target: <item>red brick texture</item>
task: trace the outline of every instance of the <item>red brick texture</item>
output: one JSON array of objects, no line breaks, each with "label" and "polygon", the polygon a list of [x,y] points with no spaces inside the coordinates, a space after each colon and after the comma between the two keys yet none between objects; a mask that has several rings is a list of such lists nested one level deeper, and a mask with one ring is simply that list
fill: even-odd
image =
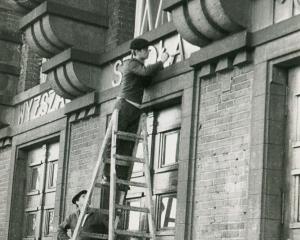
[{"label": "red brick texture", "polygon": [[201,86],[200,115],[199,121],[201,127],[199,131],[196,177],[195,181],[194,218],[193,239],[211,240],[226,239],[240,240],[245,238],[247,215],[247,201],[248,177],[250,153],[249,147],[250,143],[251,105],[251,93],[253,74],[251,65],[246,67],[236,68],[230,73],[228,73],[231,77],[231,86],[224,91],[223,85],[224,83],[224,75],[220,75],[207,79],[202,79]]}]

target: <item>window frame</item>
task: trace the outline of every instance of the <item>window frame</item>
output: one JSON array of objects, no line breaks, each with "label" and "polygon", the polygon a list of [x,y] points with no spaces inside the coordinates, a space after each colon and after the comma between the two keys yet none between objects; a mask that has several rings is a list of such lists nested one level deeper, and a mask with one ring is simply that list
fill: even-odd
[{"label": "window frame", "polygon": [[[24,215],[22,240],[33,240],[40,237],[44,239],[52,239],[55,232],[50,232],[50,227],[48,235],[45,234],[47,225],[48,213],[49,211],[53,212],[53,220],[55,217],[55,199],[51,200],[51,196],[52,192],[56,192],[57,188],[57,183],[58,167],[59,157],[54,158],[50,160],[50,153],[52,144],[58,144],[58,149],[53,151],[58,151],[58,156],[59,156],[59,147],[60,143],[59,140],[54,142],[46,142],[42,144],[33,145],[27,149],[21,150],[27,152],[25,160],[25,167],[29,169],[26,175],[26,181],[31,182],[32,176],[27,176],[32,173],[31,168],[39,168],[40,182],[39,190],[29,191],[30,184],[26,183],[26,188],[24,192],[25,203],[28,204],[27,201],[34,201],[31,203],[29,208],[24,208],[23,215]],[[36,218],[37,229],[36,230],[35,236],[25,236],[27,231],[27,215],[31,212],[35,212]],[[42,159],[34,162],[28,163],[31,161],[28,152],[33,151],[40,148],[43,152]],[[49,188],[50,176],[54,177],[54,172],[52,172],[56,170],[56,180],[53,186]],[[46,199],[50,200],[54,203],[47,206]],[[39,200],[32,198],[35,197],[41,199]]]},{"label": "window frame", "polygon": [[175,210],[177,213],[177,192],[171,191],[173,192],[167,192],[159,194],[156,195],[156,229],[159,235],[168,235],[172,234],[172,236],[175,232],[176,226],[176,215],[174,221],[175,226],[173,227],[161,227],[161,214],[159,214],[161,210],[162,199],[166,197],[172,196],[176,196],[172,199],[176,199],[176,203]]},{"label": "window frame", "polygon": [[[158,169],[166,169],[170,170],[172,167],[173,169],[175,164],[177,168],[178,162],[179,149],[180,137],[180,128],[174,128],[176,129],[171,129],[167,131],[161,132],[159,133],[160,137],[159,156],[158,165]],[[177,138],[176,145],[175,162],[170,164],[166,164],[164,163],[165,159],[166,149],[166,139],[167,135],[171,135],[173,133],[178,133]]]}]

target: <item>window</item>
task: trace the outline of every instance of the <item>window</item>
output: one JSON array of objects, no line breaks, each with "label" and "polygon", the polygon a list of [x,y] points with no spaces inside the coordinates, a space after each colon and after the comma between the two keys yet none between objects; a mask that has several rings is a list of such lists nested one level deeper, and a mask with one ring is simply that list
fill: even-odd
[{"label": "window", "polygon": [[36,212],[28,212],[26,215],[25,220],[26,218],[26,225],[25,236],[28,237],[33,237],[35,236],[36,228],[36,214],[37,216]]},{"label": "window", "polygon": [[52,209],[50,210],[46,210],[45,214],[44,231],[44,236],[48,236],[55,231],[54,230],[53,222],[54,216],[54,210]]},{"label": "window", "polygon": [[[145,214],[135,211],[126,211],[125,214],[125,220],[126,218],[124,229],[131,231],[137,231],[143,229],[143,217],[145,217]],[[126,205],[134,207],[141,207],[142,205],[142,200],[141,198],[137,198],[135,199],[131,199],[126,201]]]},{"label": "window", "polygon": [[174,130],[176,131],[172,131],[166,132],[161,134],[161,153],[160,166],[162,167],[175,164],[177,163],[178,153],[179,134],[179,130]]},{"label": "window", "polygon": [[175,228],[176,210],[177,201],[176,194],[168,194],[166,195],[160,195],[158,198],[158,224],[158,229],[164,229],[171,228]]},{"label": "window", "polygon": [[[147,121],[148,131],[149,157],[149,162],[153,184],[154,201],[155,200],[157,234],[160,235],[160,239],[172,239],[175,234],[177,199],[178,160],[179,152],[181,116],[181,106],[175,106],[166,109],[154,112],[149,112]],[[130,230],[143,230],[147,229],[147,215],[135,212],[128,212],[125,218],[125,226]],[[143,206],[144,196],[141,192],[140,188],[136,188],[132,187],[127,195],[128,204],[132,206]],[[135,164],[133,170],[135,171],[130,180],[140,182],[144,180],[144,176],[142,174],[142,166]],[[142,144],[139,143],[136,156],[139,157],[143,157],[143,151]]]},{"label": "window", "polygon": [[54,216],[55,194],[57,177],[59,150],[59,143],[53,143],[49,144],[45,144],[39,147],[27,151],[27,156],[24,160],[26,163],[26,183],[27,181],[25,192],[25,210],[24,212],[25,216],[23,226],[23,239],[48,239],[52,239],[54,229],[53,222]]},{"label": "window", "polygon": [[294,187],[293,191],[294,195],[293,206],[293,216],[292,216],[294,224],[295,223],[300,223],[300,190],[299,192],[300,184],[300,169],[296,169],[292,171],[292,175],[294,183],[293,185]]}]

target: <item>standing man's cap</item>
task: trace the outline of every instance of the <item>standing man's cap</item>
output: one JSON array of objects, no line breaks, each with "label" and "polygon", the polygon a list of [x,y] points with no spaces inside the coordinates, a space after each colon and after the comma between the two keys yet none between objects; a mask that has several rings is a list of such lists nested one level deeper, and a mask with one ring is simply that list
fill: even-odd
[{"label": "standing man's cap", "polygon": [[72,198],[72,203],[75,204],[76,204],[76,203],[79,199],[81,195],[86,194],[87,194],[87,190],[83,190],[79,192]]},{"label": "standing man's cap", "polygon": [[146,48],[150,45],[150,42],[148,40],[141,38],[135,38],[137,39],[133,39],[130,44],[130,49],[133,50],[140,50]]}]

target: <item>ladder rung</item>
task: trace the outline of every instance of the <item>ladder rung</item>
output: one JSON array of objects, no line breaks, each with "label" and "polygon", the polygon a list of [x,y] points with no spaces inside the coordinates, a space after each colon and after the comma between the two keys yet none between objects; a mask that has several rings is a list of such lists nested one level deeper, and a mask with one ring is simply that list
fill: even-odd
[{"label": "ladder rung", "polygon": [[120,131],[118,131],[114,134],[117,134],[117,136],[119,139],[126,140],[130,141],[143,140],[143,137],[140,135],[139,135],[132,133]]},{"label": "ladder rung", "polygon": [[[131,165],[129,162],[122,161],[118,160],[116,160],[116,165],[121,166],[127,166],[127,167]],[[110,164],[112,162],[110,161],[112,160],[109,159],[105,160],[106,165],[107,164]]]},{"label": "ladder rung", "polygon": [[134,162],[143,163],[145,162],[144,159],[140,158],[132,157],[133,156],[118,155],[119,154],[115,155],[116,159],[122,161]]},{"label": "ladder rung", "polygon": [[[143,188],[147,188],[147,187],[146,183],[137,182],[124,180],[120,179],[117,179],[116,182],[117,184],[121,184],[123,185],[139,187]],[[95,187],[101,188],[104,187],[108,187],[110,186],[110,182],[106,181],[101,182],[103,183],[95,183]]]},{"label": "ladder rung", "polygon": [[115,181],[119,184],[130,186],[140,187],[143,188],[147,188],[147,184],[145,183],[130,181],[119,179],[118,179]]},{"label": "ladder rung", "polygon": [[95,233],[85,232],[81,232],[80,235],[82,237],[87,237],[97,239],[108,239],[108,235],[106,234]]},{"label": "ladder rung", "polygon": [[133,211],[142,212],[149,213],[149,209],[148,208],[138,207],[129,206],[116,204],[116,206],[115,204],[116,208],[124,210]]},{"label": "ladder rung", "polygon": [[109,182],[105,181],[101,182],[102,183],[97,182],[95,183],[95,187],[99,188],[108,187],[109,187]]},{"label": "ladder rung", "polygon": [[115,230],[115,233],[119,235],[128,236],[134,237],[147,238],[152,238],[152,236],[148,233],[141,231],[136,231],[120,230]]},{"label": "ladder rung", "polygon": [[105,209],[99,208],[101,209],[97,208],[91,208],[89,209],[96,211],[94,212],[100,211],[101,214],[108,215],[109,213],[109,209]]}]

